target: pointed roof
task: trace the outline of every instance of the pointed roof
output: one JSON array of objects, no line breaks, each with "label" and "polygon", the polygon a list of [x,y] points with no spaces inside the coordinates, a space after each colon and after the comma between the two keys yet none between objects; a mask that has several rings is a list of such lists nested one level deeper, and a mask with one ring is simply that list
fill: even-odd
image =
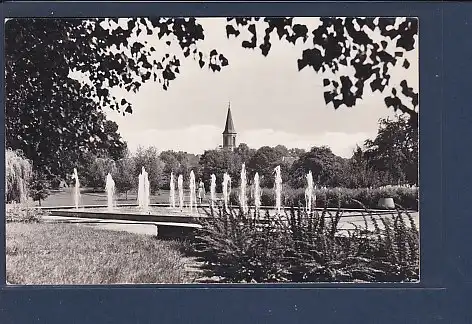
[{"label": "pointed roof", "polygon": [[231,113],[230,104],[228,107],[226,122],[225,127],[223,134],[236,134],[236,131],[235,131],[233,122]]}]

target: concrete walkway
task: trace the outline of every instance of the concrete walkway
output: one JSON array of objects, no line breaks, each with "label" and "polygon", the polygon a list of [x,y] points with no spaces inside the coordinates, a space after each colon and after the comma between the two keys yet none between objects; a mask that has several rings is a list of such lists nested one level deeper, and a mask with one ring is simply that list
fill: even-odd
[{"label": "concrete walkway", "polygon": [[[43,219],[45,222],[52,223],[59,222],[64,223],[77,224],[83,226],[87,226],[105,230],[124,231],[137,234],[142,234],[155,236],[157,232],[156,224],[122,220],[121,220],[86,218],[66,217],[56,216],[44,216]],[[362,229],[365,225],[364,218],[357,213],[356,216],[349,217],[348,213],[344,213],[344,217],[340,218],[339,227],[341,229],[347,230],[354,229],[357,225]],[[411,213],[417,227],[419,228],[419,212]],[[379,218],[384,217],[390,218],[392,216],[386,215],[378,215],[374,217],[378,220],[379,227],[384,228]],[[369,216],[366,217],[369,229],[373,229],[374,225]],[[179,223],[174,225],[181,226],[196,227],[196,225]],[[161,223],[159,224],[172,226],[175,223]],[[409,226],[409,220],[405,216],[405,221]]]}]

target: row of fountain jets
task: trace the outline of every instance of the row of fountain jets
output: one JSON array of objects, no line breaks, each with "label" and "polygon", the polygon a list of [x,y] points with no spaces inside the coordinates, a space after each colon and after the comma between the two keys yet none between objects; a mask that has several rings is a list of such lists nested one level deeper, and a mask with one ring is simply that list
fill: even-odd
[{"label": "row of fountain jets", "polygon": [[[148,174],[143,166],[138,179],[138,195],[137,200],[139,208],[148,213],[150,202],[150,188]],[[248,185],[245,164],[242,164],[241,173],[241,178],[239,190],[239,201],[241,209],[246,213],[249,209],[247,195],[247,189]],[[305,204],[306,211],[311,212],[313,206],[316,200],[314,184],[312,173],[310,170],[306,175]],[[281,169],[278,165],[274,170],[275,184],[274,188],[275,194],[275,209],[280,213],[282,206],[282,184]],[[190,212],[196,211],[197,206],[197,202],[195,174],[192,170],[190,173],[189,188],[190,194],[188,206]],[[107,206],[109,211],[114,210],[113,201],[115,193],[115,183],[110,173],[107,174],[105,187],[107,194]],[[223,173],[222,190],[224,208],[228,210],[230,203],[229,199],[231,190],[231,178],[227,173]],[[253,186],[254,206],[258,210],[261,206],[261,193],[259,174],[256,172],[254,176]],[[178,207],[182,212],[184,209],[184,192],[183,175],[177,176],[178,202]],[[171,172],[170,183],[170,195],[169,199],[170,207],[176,209],[176,192],[174,174]],[[75,181],[74,196],[75,208],[79,209],[80,193],[80,184],[78,176],[77,169],[74,169],[74,177]],[[215,208],[216,196],[216,176],[211,173],[210,196],[210,204],[211,208]]]}]

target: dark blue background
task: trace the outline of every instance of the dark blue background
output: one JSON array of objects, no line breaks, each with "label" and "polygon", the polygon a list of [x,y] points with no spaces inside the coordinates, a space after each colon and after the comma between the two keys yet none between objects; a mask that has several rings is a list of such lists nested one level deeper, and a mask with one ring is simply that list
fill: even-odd
[{"label": "dark blue background", "polygon": [[[2,17],[52,16],[56,17],[165,16],[394,16],[418,16],[420,20],[420,151],[421,283],[417,284],[249,286],[184,286],[96,287],[5,287],[5,260],[0,257],[0,323],[145,323],[150,322],[185,323],[294,323],[307,322],[336,323],[431,323],[441,321],[447,323],[472,323],[471,297],[472,269],[471,208],[472,188],[472,112],[469,100],[472,89],[470,79],[472,69],[468,60],[472,57],[472,20],[472,3],[416,3],[412,2],[372,3],[170,3],[120,3],[18,3],[1,4]],[[0,217],[0,251],[4,251],[4,211]]]}]

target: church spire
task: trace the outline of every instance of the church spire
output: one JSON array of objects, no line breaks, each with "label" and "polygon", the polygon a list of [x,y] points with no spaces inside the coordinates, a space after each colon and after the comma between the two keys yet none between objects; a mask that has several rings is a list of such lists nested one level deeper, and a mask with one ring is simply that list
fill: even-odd
[{"label": "church spire", "polygon": [[225,128],[223,134],[236,134],[236,132],[234,128],[231,111],[230,102],[228,104],[228,108],[226,121]]},{"label": "church spire", "polygon": [[237,134],[235,130],[232,118],[230,103],[228,103],[228,108],[225,127],[223,134],[223,148],[226,149],[234,150],[236,147],[236,136]]}]

